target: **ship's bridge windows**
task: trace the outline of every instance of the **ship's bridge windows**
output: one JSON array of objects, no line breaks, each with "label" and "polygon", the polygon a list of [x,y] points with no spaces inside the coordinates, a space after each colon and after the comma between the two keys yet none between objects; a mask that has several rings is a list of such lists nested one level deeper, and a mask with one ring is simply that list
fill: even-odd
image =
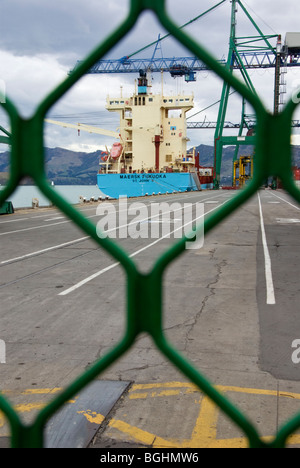
[{"label": "ship's bridge windows", "polygon": [[116,100],[113,100],[109,101],[110,106],[111,105],[115,105],[124,104],[124,101],[120,100],[122,101]]},{"label": "ship's bridge windows", "polygon": [[145,96],[137,96],[139,97],[135,97],[134,102],[135,106],[140,105],[138,106],[143,105],[147,104],[146,103],[146,99]]},{"label": "ship's bridge windows", "polygon": [[171,119],[176,118],[174,119],[179,118],[182,116],[182,110],[180,109],[169,109],[168,112],[168,116],[169,120],[171,117]]}]

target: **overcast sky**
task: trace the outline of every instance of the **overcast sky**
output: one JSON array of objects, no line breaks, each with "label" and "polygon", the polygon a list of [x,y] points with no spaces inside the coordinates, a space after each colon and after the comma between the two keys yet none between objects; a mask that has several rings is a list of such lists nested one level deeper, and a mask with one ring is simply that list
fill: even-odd
[{"label": "overcast sky", "polygon": [[[0,47],[0,79],[4,80],[7,94],[25,117],[31,115],[39,102],[66,77],[77,61],[82,59],[111,33],[126,16],[130,0],[13,0],[0,0],[1,24]],[[125,95],[130,95],[134,90],[135,74],[119,75],[86,75],[50,112],[58,120],[87,123],[115,131],[118,125],[118,116],[105,111],[106,95],[119,96],[121,84]],[[300,7],[298,0],[248,0],[243,2],[257,24],[265,34],[281,34],[284,41],[286,33],[300,31]],[[198,72],[196,83],[186,83],[183,78],[172,79],[167,72],[164,76],[164,93],[194,93],[195,107],[188,115],[198,114],[189,120],[198,121],[208,120],[216,122],[218,109],[217,105],[198,113],[220,99],[222,83],[212,72]],[[228,0],[217,9],[186,27],[185,31],[202,44],[218,59],[227,58],[230,26],[231,1]],[[165,32],[150,12],[146,12],[126,38],[105,57],[116,58],[131,54],[157,39],[159,33],[164,36]],[[76,130],[68,130],[53,126],[47,126],[45,144],[51,147],[59,146],[82,151],[92,151],[110,146],[114,140],[94,134],[77,134]],[[219,0],[167,0],[168,12],[178,24],[182,25],[218,3]],[[268,108],[273,108],[274,70],[268,69],[250,72],[254,85]],[[158,49],[157,56],[162,53],[164,57],[191,56],[190,52],[184,49],[175,40],[167,39],[161,43],[162,51]],[[189,130],[190,146],[201,144],[213,144],[214,131]],[[237,35],[243,36],[256,34],[250,22],[239,7],[237,21]],[[231,98],[227,119],[235,123],[240,122],[241,100],[237,95]],[[287,98],[293,87],[293,83],[300,78],[300,68],[292,68],[287,75]],[[152,74],[153,92],[161,90],[161,74]],[[153,46],[135,57],[152,57]],[[10,127],[1,109],[1,124]],[[246,112],[252,113],[251,109],[247,107]],[[3,144],[0,149],[4,151]]]}]

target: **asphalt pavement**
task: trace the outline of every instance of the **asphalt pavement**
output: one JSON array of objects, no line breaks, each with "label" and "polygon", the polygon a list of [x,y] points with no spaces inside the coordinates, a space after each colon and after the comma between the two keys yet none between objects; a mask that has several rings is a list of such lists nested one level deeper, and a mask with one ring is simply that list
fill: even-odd
[{"label": "asphalt pavement", "polygon": [[[171,344],[241,410],[247,414],[265,441],[270,439],[289,417],[300,411],[300,375],[299,254],[300,206],[281,190],[262,190],[207,235],[197,249],[189,248],[168,267],[164,279],[164,331]],[[126,326],[126,278],[121,266],[63,214],[54,207],[15,211],[14,215],[2,215],[0,219],[1,255],[0,259],[1,277],[0,365],[1,389],[27,423],[33,421],[41,408],[120,341]],[[149,447],[247,447],[246,436],[178,370],[160,352],[148,336],[141,334],[130,351],[100,375],[90,393],[69,403],[67,410],[68,431],[62,442],[66,445],[98,448]],[[123,206],[116,201],[90,202],[77,207],[92,223],[106,223],[106,227],[143,272],[151,269],[156,259],[177,240],[178,234],[192,214],[196,219],[213,212],[236,195],[236,191],[220,190],[151,197],[127,201],[132,210],[126,219]],[[179,204],[162,221],[152,207],[163,202]],[[2,415],[0,421],[0,446],[9,445],[9,426]],[[72,422],[89,424],[93,428],[78,441]],[[289,441],[291,447],[300,447],[300,432]],[[57,416],[51,423],[52,435],[61,424]],[[60,443],[54,437],[50,446]]]}]

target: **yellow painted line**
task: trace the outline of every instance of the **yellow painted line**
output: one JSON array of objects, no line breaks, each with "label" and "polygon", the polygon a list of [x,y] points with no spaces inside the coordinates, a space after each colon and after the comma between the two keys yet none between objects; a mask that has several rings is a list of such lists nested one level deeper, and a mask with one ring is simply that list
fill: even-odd
[{"label": "yellow painted line", "polygon": [[132,399],[144,399],[148,398],[149,395],[148,392],[144,392],[142,393],[135,393],[129,394],[129,398]]},{"label": "yellow painted line", "polygon": [[[34,403],[20,404],[14,406],[14,410],[19,414],[26,413],[36,410],[41,410],[46,406],[46,402],[38,402]],[[83,411],[77,411],[77,414],[81,414],[91,423],[100,424],[104,421],[105,417],[101,414],[88,409]],[[7,421],[4,414],[0,410],[0,428],[4,427]],[[5,435],[10,437],[10,433],[5,434],[1,434],[1,436]],[[75,400],[70,400],[69,403],[75,403]]]},{"label": "yellow painted line", "polygon": [[191,389],[187,389],[183,392],[182,390],[162,390],[159,392],[153,392],[133,393],[129,394],[129,398],[132,399],[144,399],[149,397],[150,396],[151,398],[160,397],[174,396],[182,394],[188,394],[194,392],[194,389],[192,392]]},{"label": "yellow painted line", "polygon": [[[224,439],[217,439],[217,423],[221,410],[192,383],[172,382],[165,383],[145,384],[134,384],[128,394],[130,399],[142,399],[176,395],[197,392],[204,396],[201,400],[196,402],[199,406],[198,415],[190,439],[180,440],[162,438],[152,433],[119,420],[112,420],[109,425],[110,428],[116,429],[133,441],[156,448],[165,448],[169,447],[184,448],[248,448],[248,437],[239,437]],[[219,385],[214,388],[223,393],[241,393],[264,396],[274,396],[283,398],[300,399],[300,394],[282,391]],[[300,444],[300,435],[296,434],[290,436],[287,442],[288,445],[295,445]],[[261,439],[266,442],[271,442],[275,436],[262,436]]]},{"label": "yellow painted line", "polygon": [[186,382],[181,382],[176,381],[172,382],[159,383],[141,384],[134,384],[131,389],[130,391],[142,390],[156,388],[174,388],[178,387],[183,388],[194,388],[194,389],[199,391],[198,387],[195,384]]},{"label": "yellow painted line", "polygon": [[[46,404],[41,402],[37,402],[35,403],[23,404],[19,404],[14,406],[14,409],[18,414],[32,412],[30,411],[38,410],[42,409],[45,405]],[[1,428],[6,424],[7,420],[3,412],[0,411],[0,428]]]},{"label": "yellow painted line", "polygon": [[28,389],[24,390],[21,394],[26,395],[45,394],[55,394],[63,390],[63,388],[58,388],[45,388],[37,389],[39,388],[33,389]]},{"label": "yellow painted line", "polygon": [[[139,393],[134,393],[140,390],[163,389],[178,388],[178,390],[163,390],[160,392],[151,392],[152,397],[160,396],[177,395],[185,389],[186,393],[197,392],[201,392],[199,388],[195,384],[183,382],[167,382],[165,383],[138,384],[134,384],[129,391],[130,398],[146,398],[149,396],[149,392]],[[300,393],[283,392],[279,392],[276,390],[271,390],[230,386],[218,385],[214,387],[219,391],[226,393],[227,392],[235,392],[253,394],[279,396],[300,399]],[[16,392],[9,390],[4,390],[0,392],[5,395],[16,393],[16,394],[27,395],[56,394],[64,389],[56,386],[56,388],[34,388],[27,389],[21,392]]]},{"label": "yellow painted line", "polygon": [[[121,420],[113,419],[109,421],[108,427],[118,431],[126,437],[136,442],[156,448],[205,448],[245,448],[249,445],[247,437],[238,437],[226,439],[217,439],[217,422],[221,411],[194,383],[173,381],[174,382],[142,384],[134,384],[128,394],[129,398],[133,400],[152,398],[158,398],[198,393],[200,398],[195,401],[198,414],[189,439],[183,439],[165,438],[143,429],[139,428]],[[251,388],[246,388],[235,386],[226,386],[218,385],[214,388],[223,393],[240,393],[264,396],[272,396],[300,400],[300,394],[282,391]],[[13,408],[19,413],[27,413],[39,410],[46,406],[47,402],[30,402],[32,403],[18,404]],[[17,394],[30,396],[55,394],[63,389],[62,388],[41,388],[27,389]],[[82,415],[91,423],[101,424],[106,417],[90,409],[76,412]],[[300,444],[300,434],[294,434],[288,438],[288,445],[296,445]],[[6,421],[5,416],[0,411],[0,429],[4,426]],[[269,442],[273,439],[273,436],[263,436],[262,440]],[[11,394],[11,391],[1,392]],[[76,399],[68,401],[74,403]]]},{"label": "yellow painted line", "polygon": [[[196,385],[191,383],[173,382],[166,382],[168,383],[154,384],[139,384],[133,385],[129,392],[129,398],[147,398],[150,396],[154,397],[159,396],[164,396],[163,391],[159,392],[149,392],[137,393],[137,390],[150,390],[154,388],[176,388],[181,387],[181,389],[170,391],[169,395],[179,395],[185,388],[185,393],[199,392],[202,393],[200,389]],[[288,392],[273,390],[262,389],[242,387],[234,386],[229,386],[217,385],[213,387],[219,391],[225,393],[230,392],[251,394],[271,396],[288,397],[289,398],[300,399],[300,394]]]},{"label": "yellow painted line", "polygon": [[110,421],[109,426],[116,429],[124,434],[133,441],[156,448],[221,448],[229,447],[227,448],[239,447],[237,448],[247,447],[247,438],[223,439],[217,439],[217,428],[218,408],[209,398],[205,397],[202,401],[198,417],[190,439],[183,440],[162,438],[154,434],[131,425],[123,421],[115,420]]},{"label": "yellow painted line", "polygon": [[34,395],[39,394],[37,395],[44,394],[54,394],[59,392],[63,390],[63,388],[55,387],[57,388],[35,388],[25,389],[24,391],[12,390],[1,390],[0,393],[4,395]]},{"label": "yellow painted line", "polygon": [[143,444],[155,447],[165,447],[163,448],[172,447],[177,447],[176,443],[166,439],[160,437],[156,435],[129,424],[123,421],[112,419],[109,423],[109,427],[115,428],[124,433],[130,436],[133,440],[138,441]]},{"label": "yellow painted line", "polygon": [[298,393],[285,392],[281,391],[273,390],[259,389],[251,388],[247,388],[232,386],[221,386],[219,385],[215,387],[216,389],[222,392],[230,392],[243,393],[261,395],[271,396],[288,397],[296,399],[300,399],[300,394]]},{"label": "yellow painted line", "polygon": [[200,409],[197,420],[194,428],[192,434],[190,442],[190,447],[209,447],[210,443],[217,438],[217,430],[218,408],[208,397],[204,397],[201,402]]},{"label": "yellow painted line", "polygon": [[100,424],[104,421],[105,417],[101,414],[88,409],[88,410],[81,411],[77,411],[77,414],[83,414],[90,423],[93,423]]},{"label": "yellow painted line", "polygon": [[[195,385],[190,383],[174,382],[166,382],[168,383],[142,384],[134,384],[129,391],[128,395],[130,399],[139,399],[151,397],[174,396],[182,394],[187,394],[195,392],[200,392],[199,388]],[[137,392],[140,390],[151,390],[153,389],[163,389],[158,392],[153,391],[151,392]]]},{"label": "yellow painted line", "polygon": [[45,403],[43,402],[37,402],[35,403],[19,404],[13,407],[18,413],[23,413],[30,412],[34,410],[40,409],[45,407]]},{"label": "yellow painted line", "polygon": [[297,445],[299,444],[300,446],[300,435],[298,434],[294,434],[289,437],[287,441],[287,445]]}]

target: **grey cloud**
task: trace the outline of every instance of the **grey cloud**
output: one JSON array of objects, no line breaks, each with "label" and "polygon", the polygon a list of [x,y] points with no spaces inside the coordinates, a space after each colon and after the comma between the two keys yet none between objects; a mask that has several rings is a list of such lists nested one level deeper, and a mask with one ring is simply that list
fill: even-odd
[{"label": "grey cloud", "polygon": [[116,26],[122,19],[126,12],[126,2],[119,2],[112,0],[88,0],[84,2],[77,0],[2,0],[0,5],[1,21],[0,48],[16,55],[54,54],[61,57],[70,53],[76,53],[80,58],[102,41],[108,31]]}]

